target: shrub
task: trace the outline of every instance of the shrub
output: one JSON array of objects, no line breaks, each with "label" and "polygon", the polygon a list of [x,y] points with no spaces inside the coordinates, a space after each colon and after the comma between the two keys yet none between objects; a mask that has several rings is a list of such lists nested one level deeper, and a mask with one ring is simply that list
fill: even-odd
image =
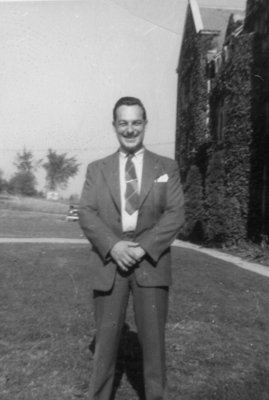
[{"label": "shrub", "polygon": [[194,242],[200,242],[203,237],[203,195],[202,178],[199,170],[197,166],[192,165],[187,176],[187,179],[185,187],[185,206],[186,222],[183,228],[182,235],[187,238]]},{"label": "shrub", "polygon": [[225,202],[225,174],[223,162],[223,151],[219,151],[214,153],[210,161],[207,172],[206,177],[205,203],[206,237],[208,241],[220,242],[224,241],[225,235],[225,219],[226,219],[224,206]]}]

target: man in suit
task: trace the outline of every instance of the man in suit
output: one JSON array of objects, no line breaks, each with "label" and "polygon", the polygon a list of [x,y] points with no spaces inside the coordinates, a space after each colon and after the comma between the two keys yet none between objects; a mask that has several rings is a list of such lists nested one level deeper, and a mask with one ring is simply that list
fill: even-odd
[{"label": "man in suit", "polygon": [[89,164],[81,198],[79,215],[81,228],[92,245],[91,262],[93,277],[93,290],[96,330],[96,340],[93,371],[90,387],[90,400],[109,400],[111,395],[120,336],[125,317],[129,294],[133,294],[134,313],[140,342],[142,346],[146,400],[162,400],[166,398],[165,341],[165,326],[167,314],[168,290],[171,280],[171,263],[170,246],[184,220],[183,205],[183,195],[180,183],[177,163],[173,160],[148,151],[143,145],[144,136],[147,123],[146,109],[139,99],[131,97],[123,97],[115,104],[113,112],[113,124],[120,146],[117,152],[105,158]]}]

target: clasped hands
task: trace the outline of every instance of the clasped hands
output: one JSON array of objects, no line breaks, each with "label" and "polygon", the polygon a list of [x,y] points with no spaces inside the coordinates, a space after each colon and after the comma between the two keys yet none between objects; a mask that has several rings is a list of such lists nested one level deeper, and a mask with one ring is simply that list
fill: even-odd
[{"label": "clasped hands", "polygon": [[110,254],[121,270],[126,271],[127,271],[132,267],[138,262],[139,262],[146,252],[145,251],[140,245],[139,243],[135,242],[122,240],[122,241],[117,242],[113,247],[110,252]]}]

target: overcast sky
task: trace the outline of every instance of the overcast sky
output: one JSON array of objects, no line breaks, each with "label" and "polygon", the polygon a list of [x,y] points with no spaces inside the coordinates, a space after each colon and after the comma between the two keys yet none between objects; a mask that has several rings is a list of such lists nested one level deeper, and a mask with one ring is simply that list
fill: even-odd
[{"label": "overcast sky", "polygon": [[[68,193],[80,193],[87,163],[117,150],[117,142],[111,125],[113,105],[120,96],[133,95],[141,98],[147,108],[149,121],[145,142],[148,148],[161,154],[174,157],[175,125],[177,77],[176,71],[179,54],[187,0],[105,0],[65,1],[0,1],[0,168],[7,179],[14,171],[13,161],[17,152],[22,150],[23,146],[32,151],[36,159],[44,158],[48,147],[75,157],[82,163],[79,175],[69,183]],[[197,0],[201,6],[213,6],[245,8],[246,0]],[[40,190],[44,187],[43,175],[40,171]]]}]

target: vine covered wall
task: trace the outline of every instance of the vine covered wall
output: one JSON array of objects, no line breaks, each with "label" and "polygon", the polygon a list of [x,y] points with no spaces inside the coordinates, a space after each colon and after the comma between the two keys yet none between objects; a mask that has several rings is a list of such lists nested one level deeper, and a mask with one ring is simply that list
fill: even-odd
[{"label": "vine covered wall", "polygon": [[[218,63],[207,64],[208,50],[214,49],[214,33],[197,34],[190,13],[187,19],[178,74],[178,103],[176,145],[176,157],[178,161],[185,192],[187,222],[182,236],[186,239],[232,244],[248,239],[259,242],[265,235],[269,235],[269,30],[268,26],[269,4],[262,0],[248,0],[248,9],[253,14],[254,9],[257,19],[248,31],[248,21],[243,29],[242,23],[230,20],[222,53],[217,55]],[[260,2],[267,13],[259,13]],[[208,107],[210,112],[208,121]]]},{"label": "vine covered wall", "polygon": [[190,168],[197,160],[201,160],[199,167],[203,176],[204,152],[199,153],[201,147],[206,140],[208,129],[206,121],[208,99],[206,69],[206,61],[205,57],[206,51],[211,45],[212,40],[212,36],[208,35],[206,38],[201,35],[196,33],[193,20],[190,14],[186,21],[185,33],[182,46],[181,61],[178,72],[178,95],[177,118],[176,143],[176,158],[179,163],[182,180],[185,182]]},{"label": "vine covered wall", "polygon": [[[210,101],[212,122],[212,129],[211,133],[212,141],[211,154],[221,149],[222,151],[224,173],[225,175],[223,208],[219,210],[221,215],[224,213],[225,217],[223,229],[223,237],[225,242],[233,243],[242,239],[246,239],[248,235],[248,222],[250,195],[249,193],[250,183],[251,160],[253,149],[252,92],[251,80],[253,67],[253,39],[252,35],[245,34],[232,38],[229,45],[229,53],[228,60],[224,63],[221,71],[217,76],[213,83]],[[222,104],[222,115],[224,114],[224,122],[220,131],[217,130],[219,114],[217,112],[220,108],[219,104]],[[217,192],[220,190],[217,186],[211,189]],[[216,168],[215,174],[220,173]],[[210,184],[207,180],[206,185]]]}]

